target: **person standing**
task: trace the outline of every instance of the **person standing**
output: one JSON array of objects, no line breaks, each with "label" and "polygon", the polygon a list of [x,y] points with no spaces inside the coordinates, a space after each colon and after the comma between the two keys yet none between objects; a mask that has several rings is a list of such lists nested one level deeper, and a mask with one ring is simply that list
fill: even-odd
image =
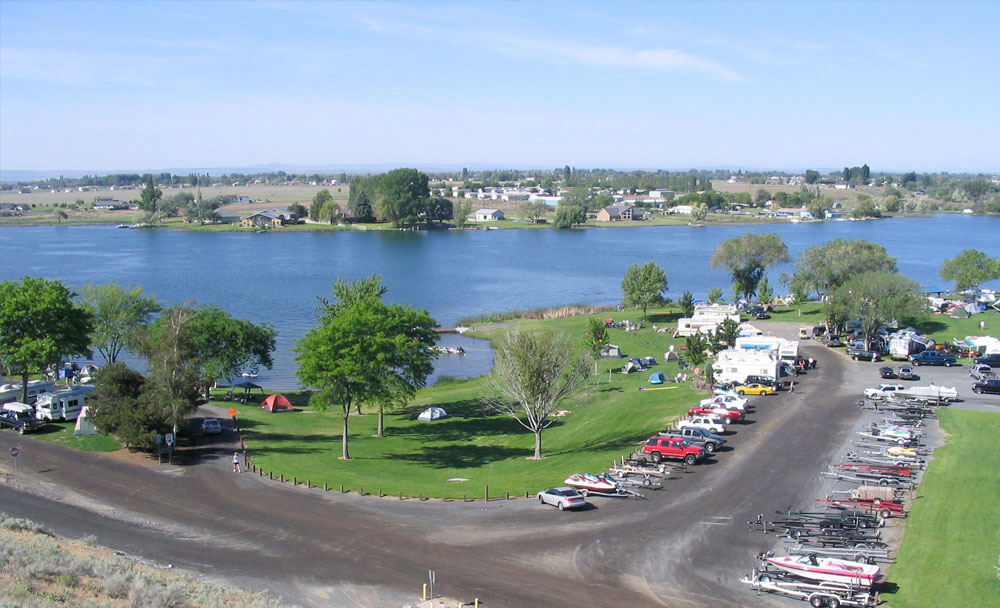
[{"label": "person standing", "polygon": [[240,457],[238,451],[234,451],[233,458],[233,467],[234,473],[241,473],[240,466]]}]

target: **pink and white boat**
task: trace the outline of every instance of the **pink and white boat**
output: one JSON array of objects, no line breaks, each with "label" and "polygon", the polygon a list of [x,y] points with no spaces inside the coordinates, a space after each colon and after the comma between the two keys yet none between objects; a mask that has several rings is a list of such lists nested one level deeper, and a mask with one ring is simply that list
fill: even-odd
[{"label": "pink and white boat", "polygon": [[802,578],[813,580],[834,582],[854,585],[869,586],[876,582],[880,576],[879,566],[856,562],[818,556],[814,554],[765,558],[767,562],[784,571]]},{"label": "pink and white boat", "polygon": [[585,496],[590,492],[614,493],[617,487],[616,484],[610,481],[602,475],[598,475],[591,473],[586,473],[582,474],[574,474],[570,476],[564,481],[565,485],[574,487],[581,491]]}]

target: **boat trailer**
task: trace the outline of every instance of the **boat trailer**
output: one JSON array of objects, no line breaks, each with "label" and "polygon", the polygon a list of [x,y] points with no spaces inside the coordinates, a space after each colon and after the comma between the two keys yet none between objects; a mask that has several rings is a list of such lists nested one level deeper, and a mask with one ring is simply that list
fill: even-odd
[{"label": "boat trailer", "polygon": [[751,586],[759,595],[764,592],[777,594],[806,601],[815,608],[837,608],[841,606],[856,607],[869,607],[878,605],[877,594],[868,589],[839,583],[825,582],[806,582],[772,571],[754,569],[749,576],[741,577],[740,582]]}]

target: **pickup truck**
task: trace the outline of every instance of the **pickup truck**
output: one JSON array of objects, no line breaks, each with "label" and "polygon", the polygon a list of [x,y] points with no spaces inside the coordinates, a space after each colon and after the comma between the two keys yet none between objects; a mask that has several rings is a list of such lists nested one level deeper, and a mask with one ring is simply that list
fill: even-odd
[{"label": "pickup truck", "polygon": [[725,425],[715,416],[702,415],[693,417],[688,419],[682,419],[675,423],[674,427],[680,429],[690,427],[696,427],[705,429],[713,433],[722,435],[726,429]]},{"label": "pickup truck", "polygon": [[37,430],[42,427],[44,423],[28,416],[11,411],[0,412],[0,428],[8,427],[14,429],[20,434]]},{"label": "pickup truck", "polygon": [[675,437],[688,440],[688,441],[704,448],[707,453],[711,454],[716,452],[720,447],[726,443],[725,439],[705,429],[697,427],[688,427],[681,429],[667,429],[659,433],[660,436],[669,437]]},{"label": "pickup truck", "polygon": [[658,435],[649,438],[643,448],[643,452],[649,455],[653,463],[659,463],[666,459],[672,459],[683,460],[685,464],[692,465],[704,459],[706,450],[684,439],[673,437],[663,437]]},{"label": "pickup truck", "polygon": [[970,369],[970,376],[977,381],[982,381],[996,376],[993,370],[989,365],[980,363],[981,364],[974,364]]},{"label": "pickup truck", "polygon": [[914,365],[941,365],[949,367],[957,363],[956,357],[934,350],[926,350],[910,356],[909,360]]},{"label": "pickup truck", "polygon": [[882,400],[887,398],[897,391],[905,390],[907,388],[905,385],[897,384],[881,384],[877,387],[873,388],[866,388],[864,391],[864,398],[871,400]]}]

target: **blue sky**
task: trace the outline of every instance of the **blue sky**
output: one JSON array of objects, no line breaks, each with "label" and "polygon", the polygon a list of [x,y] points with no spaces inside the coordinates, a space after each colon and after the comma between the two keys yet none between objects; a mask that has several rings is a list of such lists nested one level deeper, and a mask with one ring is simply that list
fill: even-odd
[{"label": "blue sky", "polygon": [[774,2],[608,3],[566,2],[427,3],[58,2],[6,0],[0,3],[0,165],[3,169],[130,170],[194,167],[233,167],[274,163],[308,166],[376,164],[437,165],[485,164],[501,167],[588,167],[685,169],[690,167],[831,168],[868,163],[874,170],[1000,171],[1000,3]]}]

